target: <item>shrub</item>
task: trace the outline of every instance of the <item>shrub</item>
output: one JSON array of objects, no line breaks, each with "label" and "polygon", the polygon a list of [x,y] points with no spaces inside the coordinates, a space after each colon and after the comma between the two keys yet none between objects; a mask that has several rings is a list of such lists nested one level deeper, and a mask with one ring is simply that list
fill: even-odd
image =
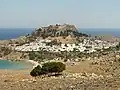
[{"label": "shrub", "polygon": [[31,76],[40,76],[38,75],[42,74],[42,70],[40,66],[39,65],[33,69],[30,73]]},{"label": "shrub", "polygon": [[44,63],[42,67],[42,69],[39,65],[33,69],[30,73],[31,76],[37,76],[45,74],[47,74],[51,73],[52,74],[53,73],[58,74],[64,70],[66,69],[66,68],[65,64],[64,64],[60,62],[47,62],[49,63]]},{"label": "shrub", "polygon": [[59,62],[47,62],[49,63],[44,63],[42,67],[42,72],[47,73],[45,74],[50,73],[59,73],[66,69],[66,67],[63,63]]}]

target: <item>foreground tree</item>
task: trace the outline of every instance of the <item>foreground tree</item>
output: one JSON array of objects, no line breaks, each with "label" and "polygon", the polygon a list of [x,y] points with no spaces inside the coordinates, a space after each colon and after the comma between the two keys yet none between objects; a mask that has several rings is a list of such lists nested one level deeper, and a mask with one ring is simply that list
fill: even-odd
[{"label": "foreground tree", "polygon": [[47,62],[49,63],[44,63],[42,67],[42,71],[47,74],[48,73],[52,73],[59,74],[59,73],[64,71],[66,68],[65,64],[64,64],[60,62]]},{"label": "foreground tree", "polygon": [[56,74],[54,75],[59,74],[65,70],[66,68],[65,64],[64,64],[60,62],[47,62],[49,63],[44,63],[42,67],[42,69],[39,65],[33,69],[30,73],[31,76],[37,76],[45,74]]},{"label": "foreground tree", "polygon": [[42,70],[40,66],[39,65],[33,69],[30,73],[30,75],[34,77],[35,76],[40,76],[38,75],[42,74]]}]

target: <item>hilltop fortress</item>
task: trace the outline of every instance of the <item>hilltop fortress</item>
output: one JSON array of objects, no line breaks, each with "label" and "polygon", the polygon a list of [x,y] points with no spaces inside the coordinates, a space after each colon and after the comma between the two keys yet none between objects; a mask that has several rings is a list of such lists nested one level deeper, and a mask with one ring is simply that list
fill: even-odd
[{"label": "hilltop fortress", "polygon": [[38,37],[39,36],[44,38],[51,37],[49,36],[53,37],[66,36],[66,37],[69,36],[74,37],[79,36],[83,36],[81,35],[86,36],[87,36],[87,34],[83,34],[78,32],[77,27],[76,29],[75,25],[71,25],[67,24],[60,25],[56,24],[57,25],[50,25],[47,27],[42,27],[37,30],[35,30],[32,34],[32,36],[37,36]]}]

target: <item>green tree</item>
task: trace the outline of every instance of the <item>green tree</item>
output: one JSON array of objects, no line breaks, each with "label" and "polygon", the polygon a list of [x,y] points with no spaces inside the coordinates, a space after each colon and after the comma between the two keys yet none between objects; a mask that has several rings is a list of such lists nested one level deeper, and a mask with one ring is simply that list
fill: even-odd
[{"label": "green tree", "polygon": [[59,62],[47,62],[49,63],[44,63],[42,67],[42,72],[47,73],[55,73],[59,74],[61,72],[66,69],[66,67],[63,63]]},{"label": "green tree", "polygon": [[37,76],[38,76],[42,74],[42,70],[40,66],[39,65],[33,69],[30,73],[30,75],[34,77]]},{"label": "green tree", "polygon": [[44,63],[42,67],[42,69],[39,65],[33,69],[30,73],[31,76],[36,77],[34,76],[39,76],[45,74],[53,74],[54,72],[55,75],[60,73],[61,72],[66,69],[66,68],[65,64],[64,64],[60,62],[47,62],[49,63]]}]

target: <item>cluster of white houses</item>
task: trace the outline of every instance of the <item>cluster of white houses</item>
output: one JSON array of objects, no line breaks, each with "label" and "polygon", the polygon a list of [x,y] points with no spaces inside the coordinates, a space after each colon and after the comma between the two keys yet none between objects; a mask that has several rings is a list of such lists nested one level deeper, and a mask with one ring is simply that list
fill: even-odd
[{"label": "cluster of white houses", "polygon": [[111,42],[103,41],[99,40],[95,40],[91,41],[93,40],[84,39],[83,42],[76,44],[68,44],[54,45],[50,46],[45,43],[50,42],[52,41],[50,40],[37,40],[34,42],[32,42],[28,44],[23,44],[25,45],[15,47],[15,50],[18,51],[36,51],[45,50],[51,52],[69,51],[67,52],[72,51],[76,50],[80,52],[85,52],[89,53],[94,52],[99,49],[100,50],[104,49],[108,49],[110,47],[114,47],[119,44],[117,43],[119,42],[113,42],[115,43]]}]

